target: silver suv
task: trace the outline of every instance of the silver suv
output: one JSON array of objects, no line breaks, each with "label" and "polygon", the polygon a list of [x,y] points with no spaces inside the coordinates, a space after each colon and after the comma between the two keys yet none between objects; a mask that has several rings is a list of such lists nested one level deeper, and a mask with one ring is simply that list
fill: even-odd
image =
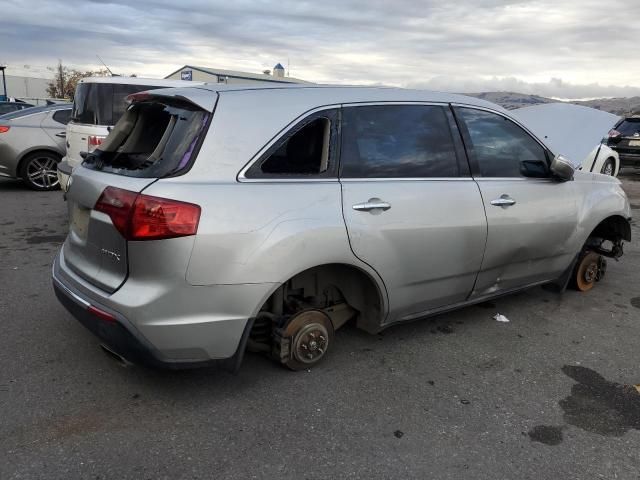
[{"label": "silver suv", "polygon": [[53,265],[53,280],[58,299],[114,353],[132,361],[175,368],[216,361],[236,370],[246,349],[264,352],[292,369],[308,368],[323,358],[332,345],[335,331],[350,320],[368,332],[377,332],[390,325],[436,314],[540,284],[589,290],[605,271],[604,257],[620,257],[623,240],[630,241],[630,206],[617,178],[577,171],[499,107],[481,100],[451,94],[379,88],[289,86],[264,88],[213,85],[193,88],[155,90],[130,96],[131,105],[104,142],[75,170],[67,193],[71,230]]}]

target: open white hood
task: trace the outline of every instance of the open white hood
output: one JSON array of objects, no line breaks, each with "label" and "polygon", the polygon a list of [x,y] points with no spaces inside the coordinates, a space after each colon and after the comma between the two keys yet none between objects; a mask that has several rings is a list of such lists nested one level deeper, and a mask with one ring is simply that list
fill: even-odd
[{"label": "open white hood", "polygon": [[509,112],[548,146],[554,154],[562,154],[576,164],[581,164],[620,118],[615,115],[588,107],[564,103],[550,103],[521,108]]}]

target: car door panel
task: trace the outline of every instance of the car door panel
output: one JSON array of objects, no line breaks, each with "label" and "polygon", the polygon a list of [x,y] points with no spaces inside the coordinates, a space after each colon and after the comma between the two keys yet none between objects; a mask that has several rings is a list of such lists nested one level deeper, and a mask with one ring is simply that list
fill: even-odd
[{"label": "car door panel", "polygon": [[343,213],[352,250],[355,255],[375,269],[384,281],[388,293],[390,310],[387,323],[417,316],[424,312],[464,301],[470,293],[481,265],[486,239],[486,220],[478,186],[468,174],[468,169],[461,142],[457,151],[459,136],[448,107],[433,105],[380,105],[342,108],[341,177],[343,201]]},{"label": "car door panel", "polygon": [[[466,107],[456,107],[455,112],[460,125],[475,179],[480,188],[487,220],[487,243],[481,270],[470,299],[511,290],[528,285],[557,278],[567,267],[577,252],[573,251],[573,239],[578,223],[578,208],[573,182],[561,182],[551,176],[548,165],[550,154],[542,144],[523,128],[501,113]],[[526,169],[528,165],[536,165],[535,175],[541,178],[530,177],[532,171]]]},{"label": "car door panel", "polygon": [[54,120],[53,115],[56,111],[50,111],[44,117],[40,125],[46,134],[57,147],[60,152],[66,152],[66,126]]},{"label": "car door panel", "polygon": [[[558,277],[571,261],[577,252],[573,251],[569,240],[576,230],[578,213],[572,181],[562,183],[552,180],[540,179],[510,178],[506,179],[478,178],[477,182],[482,193],[488,224],[487,245],[481,270],[471,297],[482,296]],[[490,202],[506,197],[515,200],[514,204],[505,206],[495,205]]]},{"label": "car door panel", "polygon": [[[355,255],[375,269],[385,282],[390,301],[390,322],[421,312],[464,301],[471,291],[481,264],[486,238],[486,223],[478,186],[470,179],[452,179],[447,181],[429,180],[388,180],[383,182],[342,180],[343,210],[352,249]],[[353,206],[375,198],[390,204],[387,211],[357,211]]]}]

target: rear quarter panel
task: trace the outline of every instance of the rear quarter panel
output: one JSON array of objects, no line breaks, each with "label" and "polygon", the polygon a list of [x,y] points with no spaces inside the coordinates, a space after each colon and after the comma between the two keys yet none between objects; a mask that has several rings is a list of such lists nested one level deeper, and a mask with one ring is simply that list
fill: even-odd
[{"label": "rear quarter panel", "polygon": [[264,182],[197,184],[174,183],[168,178],[155,183],[145,190],[146,194],[178,199],[201,205],[201,217],[186,275],[187,282],[194,285],[269,283],[281,283],[298,273],[314,266],[332,263],[343,263],[355,265],[370,273],[370,269],[356,258],[351,251],[342,214],[340,185],[337,181],[280,183]]}]

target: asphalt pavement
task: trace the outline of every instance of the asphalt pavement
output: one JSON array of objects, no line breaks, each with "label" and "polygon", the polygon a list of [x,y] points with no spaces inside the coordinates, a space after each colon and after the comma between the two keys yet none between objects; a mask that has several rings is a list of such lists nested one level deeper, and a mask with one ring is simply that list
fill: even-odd
[{"label": "asphalt pavement", "polygon": [[[0,180],[0,479],[246,479],[255,478],[310,479],[344,478],[497,479],[640,479],[640,395],[633,385],[640,383],[640,222],[633,222],[634,239],[620,262],[610,261],[606,277],[589,293],[569,291],[561,295],[540,288],[430,319],[390,328],[379,335],[370,335],[348,326],[338,332],[332,351],[323,363],[309,371],[292,373],[258,355],[248,354],[237,376],[210,369],[170,372],[120,366],[98,349],[98,341],[57,303],[50,281],[51,261],[67,234],[66,205],[60,192],[40,193],[27,190],[18,182]],[[640,217],[640,176],[625,179],[636,217]],[[509,318],[508,324],[493,319],[498,312]]]}]

